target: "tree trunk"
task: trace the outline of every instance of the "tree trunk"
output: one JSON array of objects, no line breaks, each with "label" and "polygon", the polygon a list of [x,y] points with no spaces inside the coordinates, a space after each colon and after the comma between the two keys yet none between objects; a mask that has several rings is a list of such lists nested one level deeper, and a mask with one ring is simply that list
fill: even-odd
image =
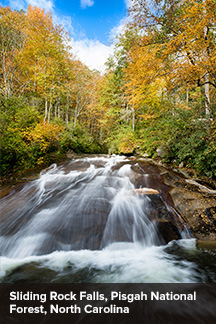
[{"label": "tree trunk", "polygon": [[46,96],[45,98],[45,111],[44,120],[44,124],[46,122],[48,111],[48,101]]},{"label": "tree trunk", "polygon": [[60,110],[61,106],[61,101],[59,97],[58,108],[58,117],[60,120],[61,114],[61,108]]},{"label": "tree trunk", "polygon": [[210,100],[209,85],[209,75],[207,71],[205,78],[205,95],[204,93],[205,101],[205,108],[206,118],[209,119],[210,117],[211,111],[210,104]]},{"label": "tree trunk", "polygon": [[77,103],[76,104],[75,110],[74,121],[74,128],[75,128],[77,121],[78,110]]},{"label": "tree trunk", "polygon": [[187,86],[186,93],[186,105],[189,106],[189,90]]},{"label": "tree trunk", "polygon": [[[211,112],[210,105],[210,101],[209,84],[209,74],[207,69],[205,76],[205,92],[204,96],[205,100],[205,108],[206,118],[209,119],[210,117]],[[209,30],[208,26],[205,26],[204,29],[204,39],[206,43],[208,39],[208,34]],[[206,15],[206,0],[204,0],[204,6],[205,4],[204,12],[205,17]],[[205,51],[205,55],[207,58],[208,54],[208,46]]]},{"label": "tree trunk", "polygon": [[50,98],[50,102],[48,114],[48,123],[50,123],[50,118],[52,106],[52,98]]},{"label": "tree trunk", "polygon": [[135,110],[136,109],[132,108],[132,115],[133,113],[132,122],[132,126],[134,132],[135,129]]},{"label": "tree trunk", "polygon": [[69,115],[68,117],[69,111],[69,91],[67,94],[67,100],[66,113],[66,124],[68,124],[69,120]]}]

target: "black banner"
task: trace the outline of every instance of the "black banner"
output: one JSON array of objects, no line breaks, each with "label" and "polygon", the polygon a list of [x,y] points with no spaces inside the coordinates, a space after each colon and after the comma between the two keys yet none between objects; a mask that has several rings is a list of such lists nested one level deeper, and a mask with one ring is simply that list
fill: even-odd
[{"label": "black banner", "polygon": [[27,323],[36,324],[65,324],[69,323],[78,324],[100,323],[104,324],[112,323],[127,324],[131,323],[156,324],[216,324],[216,284],[0,284],[0,324],[23,324]]}]

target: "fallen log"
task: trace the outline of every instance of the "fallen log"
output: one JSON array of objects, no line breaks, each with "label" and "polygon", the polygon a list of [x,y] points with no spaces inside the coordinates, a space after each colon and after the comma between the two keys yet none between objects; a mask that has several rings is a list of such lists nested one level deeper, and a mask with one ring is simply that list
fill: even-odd
[{"label": "fallen log", "polygon": [[145,194],[143,195],[155,194],[159,194],[159,191],[151,188],[137,188],[139,189],[135,189],[135,192],[139,194],[140,195]]}]

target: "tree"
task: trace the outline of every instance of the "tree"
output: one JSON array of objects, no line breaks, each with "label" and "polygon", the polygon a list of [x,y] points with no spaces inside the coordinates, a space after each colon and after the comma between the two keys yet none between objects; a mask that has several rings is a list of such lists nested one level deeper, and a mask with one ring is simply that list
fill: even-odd
[{"label": "tree", "polygon": [[0,90],[3,95],[7,98],[15,94],[25,87],[25,82],[22,81],[19,74],[20,62],[19,56],[23,49],[26,43],[27,36],[25,32],[25,16],[23,12],[13,11],[8,7],[0,7]]},{"label": "tree", "polygon": [[62,27],[54,25],[52,18],[50,13],[45,13],[45,11],[36,7],[28,6],[27,14],[28,28],[28,41],[22,54],[22,60],[24,69],[28,69],[28,76],[32,81],[31,86],[31,90],[38,93],[45,98],[45,103],[44,122],[48,121],[49,123],[53,103],[58,93],[63,80],[64,72],[67,76],[66,69],[66,60],[69,54],[66,50],[65,45],[66,35]]},{"label": "tree", "polygon": [[165,1],[155,1],[157,0],[147,1],[135,0],[130,11],[135,25],[142,29],[144,43],[141,42],[140,46],[146,46],[153,44],[158,45],[158,56],[166,63],[163,71],[159,70],[157,75],[164,76],[169,75],[170,82],[169,85],[171,89],[184,85],[193,86],[195,85],[201,88],[206,87],[206,92],[204,92],[206,117],[210,118],[210,102],[208,92],[208,86],[216,88],[216,63],[215,59],[216,53],[216,35],[214,30],[216,21],[216,4],[214,0],[198,1],[193,0],[187,1],[171,0]]},{"label": "tree", "polygon": [[153,45],[144,46],[140,47],[138,42],[138,44],[133,46],[130,52],[129,64],[125,70],[125,91],[127,95],[128,100],[128,104],[134,108],[137,118],[141,118],[146,120],[150,118],[156,118],[156,116],[161,114],[166,107],[161,104],[164,98],[164,94],[166,90],[167,85],[166,78],[161,76],[160,75],[159,71],[163,71],[164,67],[164,63],[161,58],[157,56],[158,51],[158,47]]}]

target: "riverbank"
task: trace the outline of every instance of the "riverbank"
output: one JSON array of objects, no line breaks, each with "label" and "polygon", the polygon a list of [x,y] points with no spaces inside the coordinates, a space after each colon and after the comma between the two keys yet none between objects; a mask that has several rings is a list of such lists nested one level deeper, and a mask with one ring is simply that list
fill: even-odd
[{"label": "riverbank", "polygon": [[[77,159],[82,158],[87,156],[91,157],[92,156],[106,156],[106,154],[93,154],[77,153],[70,151],[65,154],[59,158],[57,158],[51,163],[44,164],[41,166],[24,170],[6,175],[0,179],[0,197],[2,197],[1,193],[3,189],[9,185],[13,185],[30,181],[37,179],[40,175],[40,172],[48,168],[53,163],[57,163],[55,164],[60,165],[66,163],[72,159]],[[160,158],[149,158],[144,155],[144,156],[138,154],[133,157],[138,158],[143,158],[159,165],[160,166],[164,167],[169,170],[182,174],[183,177],[194,180],[200,184],[205,186],[212,190],[216,190],[216,180],[202,175],[198,177],[196,175],[196,171],[190,168],[182,167],[179,166],[174,163],[170,164],[165,163],[160,160]],[[130,156],[133,156],[132,153]]]}]

